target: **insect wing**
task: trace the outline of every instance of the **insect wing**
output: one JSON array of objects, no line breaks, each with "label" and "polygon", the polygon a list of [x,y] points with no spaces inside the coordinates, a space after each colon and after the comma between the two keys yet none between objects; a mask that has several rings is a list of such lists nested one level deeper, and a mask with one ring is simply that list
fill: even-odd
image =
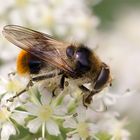
[{"label": "insect wing", "polygon": [[8,25],[4,27],[3,32],[4,35],[6,39],[15,45],[35,56],[48,63],[64,71],[72,74],[74,72],[71,67],[67,64],[67,57],[65,53],[66,48],[68,44],[61,42],[58,41],[54,39],[50,36],[46,34],[36,31],[20,26],[14,25]]}]

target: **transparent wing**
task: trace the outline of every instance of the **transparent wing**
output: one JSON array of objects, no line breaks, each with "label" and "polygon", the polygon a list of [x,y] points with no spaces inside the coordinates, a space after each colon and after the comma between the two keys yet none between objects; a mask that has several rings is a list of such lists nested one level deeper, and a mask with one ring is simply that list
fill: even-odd
[{"label": "transparent wing", "polygon": [[50,36],[46,34],[36,31],[20,26],[14,25],[8,25],[3,28],[3,33],[6,39],[15,45],[35,56],[48,63],[60,69],[70,73],[73,74],[74,72],[72,68],[68,65],[67,61],[67,57],[65,53],[66,49],[66,47],[70,44],[68,44],[61,42],[58,41],[54,39]]}]

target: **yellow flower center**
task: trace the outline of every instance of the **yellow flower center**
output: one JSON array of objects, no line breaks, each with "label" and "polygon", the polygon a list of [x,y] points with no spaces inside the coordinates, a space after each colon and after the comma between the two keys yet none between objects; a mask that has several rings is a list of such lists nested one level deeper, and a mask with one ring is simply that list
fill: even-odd
[{"label": "yellow flower center", "polygon": [[15,80],[13,81],[11,80],[7,83],[6,88],[8,92],[19,92],[22,88],[23,86],[19,83],[20,82]]},{"label": "yellow flower center", "polygon": [[0,107],[0,122],[2,122],[8,119],[11,113],[12,112],[8,111],[6,107],[2,107],[1,109]]},{"label": "yellow flower center", "polygon": [[39,118],[43,121],[48,121],[51,117],[53,113],[53,112],[52,108],[48,105],[45,105],[41,107],[39,114]]},{"label": "yellow flower center", "polygon": [[79,133],[80,137],[84,139],[88,138],[89,135],[88,126],[85,122],[79,122],[81,123],[77,124],[77,132]]}]

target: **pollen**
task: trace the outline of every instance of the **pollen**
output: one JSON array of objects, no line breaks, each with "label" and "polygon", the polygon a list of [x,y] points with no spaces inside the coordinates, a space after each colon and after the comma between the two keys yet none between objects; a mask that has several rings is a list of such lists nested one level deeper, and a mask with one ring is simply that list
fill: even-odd
[{"label": "pollen", "polygon": [[23,50],[19,53],[19,54],[17,58],[17,73],[20,75],[28,75],[30,72],[28,61],[29,61],[30,57],[29,53]]},{"label": "pollen", "polygon": [[53,113],[53,112],[52,108],[48,105],[44,105],[42,106],[41,106],[40,110],[38,116],[39,114],[39,118],[43,121],[48,121],[51,117]]},{"label": "pollen", "polygon": [[84,122],[80,122],[77,126],[77,130],[81,138],[82,137],[83,139],[87,139],[89,135],[88,127],[86,123]]}]

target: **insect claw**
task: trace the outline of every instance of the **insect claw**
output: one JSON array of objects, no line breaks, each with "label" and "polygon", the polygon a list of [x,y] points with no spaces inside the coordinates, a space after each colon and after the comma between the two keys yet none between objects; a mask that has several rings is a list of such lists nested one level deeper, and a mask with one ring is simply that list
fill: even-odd
[{"label": "insect claw", "polygon": [[16,72],[11,72],[9,73],[8,74],[8,78],[12,77],[11,76],[12,74],[12,76],[16,75]]},{"label": "insect claw", "polygon": [[7,98],[6,102],[13,102],[14,98],[12,97],[8,99]]},{"label": "insect claw", "polygon": [[83,106],[87,109],[90,103],[87,99],[89,95],[84,94],[83,97]]},{"label": "insect claw", "polygon": [[73,117],[77,117],[78,115],[79,114],[75,113],[74,112]]},{"label": "insect claw", "polygon": [[57,88],[54,88],[52,92],[52,96],[55,97],[56,96],[55,92]]}]

